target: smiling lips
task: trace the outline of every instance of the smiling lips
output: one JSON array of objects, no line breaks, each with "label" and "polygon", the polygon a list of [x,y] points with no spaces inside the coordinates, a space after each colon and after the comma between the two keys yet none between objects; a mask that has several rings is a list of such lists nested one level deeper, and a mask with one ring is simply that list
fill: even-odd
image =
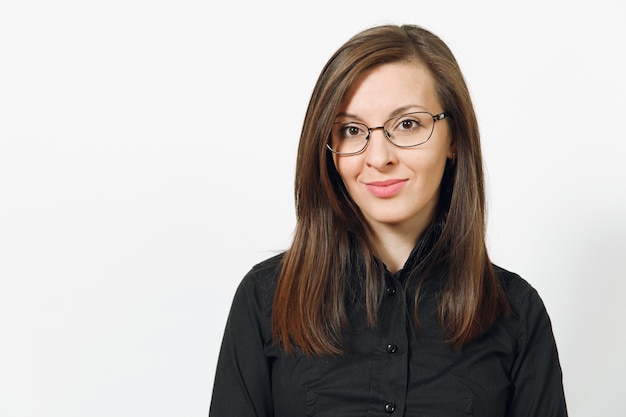
[{"label": "smiling lips", "polygon": [[370,192],[375,196],[381,198],[386,198],[391,197],[397,194],[404,186],[408,180],[406,179],[392,179],[390,180],[369,182],[364,184],[369,192]]}]

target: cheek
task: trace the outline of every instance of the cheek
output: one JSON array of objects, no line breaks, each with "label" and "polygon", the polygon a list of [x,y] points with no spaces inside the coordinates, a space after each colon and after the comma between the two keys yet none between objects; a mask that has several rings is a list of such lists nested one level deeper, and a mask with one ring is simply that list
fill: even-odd
[{"label": "cheek", "polygon": [[415,176],[415,180],[414,197],[418,199],[430,199],[437,194],[441,186],[443,175],[445,169],[446,159],[444,154],[444,157],[436,156],[437,157],[428,158],[428,160],[422,159],[419,161],[415,161],[412,165],[412,170]]},{"label": "cheek", "polygon": [[441,177],[444,170],[447,158],[445,153],[438,152],[428,153],[425,152],[409,160],[405,160],[405,164],[417,175],[425,179],[435,179]]},{"label": "cheek", "polygon": [[339,157],[335,154],[333,157],[335,168],[343,182],[347,186],[350,180],[357,176],[359,171],[355,156],[351,156],[350,158],[343,157]]}]

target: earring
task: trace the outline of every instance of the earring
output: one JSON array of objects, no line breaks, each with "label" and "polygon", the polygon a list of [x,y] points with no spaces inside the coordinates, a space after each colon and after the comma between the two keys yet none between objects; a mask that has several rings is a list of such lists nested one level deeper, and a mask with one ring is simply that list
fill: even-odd
[{"label": "earring", "polygon": [[451,161],[452,165],[455,165],[457,160],[457,156],[456,152],[453,152],[452,155]]}]

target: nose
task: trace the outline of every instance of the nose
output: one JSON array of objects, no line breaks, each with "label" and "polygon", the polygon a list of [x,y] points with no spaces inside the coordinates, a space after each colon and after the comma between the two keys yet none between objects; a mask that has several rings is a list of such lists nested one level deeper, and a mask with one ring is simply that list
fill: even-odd
[{"label": "nose", "polygon": [[387,138],[387,134],[382,126],[380,127],[370,128],[370,133],[367,146],[365,150],[365,160],[368,166],[378,169],[380,169],[395,162],[396,158],[396,148]]}]

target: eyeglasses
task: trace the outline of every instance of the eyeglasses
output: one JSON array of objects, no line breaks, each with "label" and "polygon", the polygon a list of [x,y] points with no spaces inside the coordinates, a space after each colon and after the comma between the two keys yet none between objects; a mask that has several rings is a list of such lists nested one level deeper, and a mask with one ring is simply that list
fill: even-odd
[{"label": "eyeglasses", "polygon": [[381,126],[371,128],[362,123],[354,122],[337,122],[333,124],[330,139],[327,148],[332,152],[339,155],[352,155],[361,153],[367,146],[372,131],[382,129],[386,138],[393,144],[401,148],[415,147],[427,142],[432,135],[435,123],[450,115],[446,112],[434,115],[428,112],[412,112],[390,119]]}]

